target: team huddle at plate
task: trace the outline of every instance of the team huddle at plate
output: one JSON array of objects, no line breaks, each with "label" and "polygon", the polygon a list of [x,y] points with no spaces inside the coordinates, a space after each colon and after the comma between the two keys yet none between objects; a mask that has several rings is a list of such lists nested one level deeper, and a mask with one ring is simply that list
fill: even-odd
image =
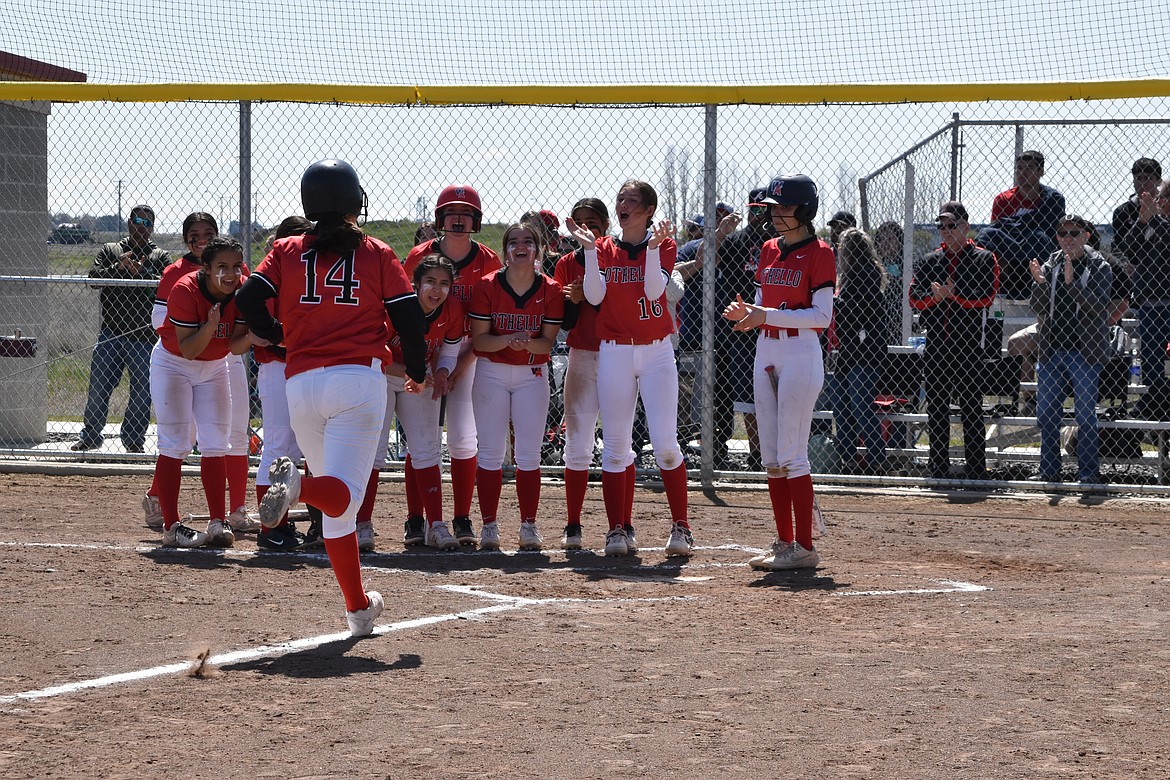
[{"label": "team huddle at plate", "polygon": [[[255,532],[261,549],[290,551],[323,544],[343,593],[352,634],[369,634],[382,607],[381,596],[363,586],[358,552],[373,549],[372,510],[395,418],[406,436],[404,544],[497,551],[509,525],[522,551],[547,546],[538,524],[541,487],[540,458],[550,398],[549,361],[560,330],[566,330],[569,350],[565,381],[565,505],[560,547],[580,550],[598,529],[582,517],[599,416],[602,428],[601,490],[607,523],[602,550],[606,556],[628,556],[640,549],[631,519],[635,493],[633,425],[639,395],[670,513],[663,550],[667,557],[692,555],[695,542],[688,519],[687,467],[677,438],[678,372],[670,338],[676,327],[665,296],[678,253],[670,222],[654,220],[658,196],[648,183],[631,179],[619,187],[613,209],[592,196],[576,202],[564,224],[579,248],[559,258],[552,276],[542,273],[543,227],[523,220],[505,229],[499,254],[473,239],[484,218],[479,194],[469,185],[448,186],[435,205],[436,237],[420,241],[401,262],[390,247],[360,230],[367,203],[355,170],[343,160],[323,160],[308,167],[300,181],[304,216],[282,222],[269,253],[249,275],[239,242],[216,235],[196,213],[183,226],[190,253],[165,271],[156,298],[161,344],[151,362],[167,392],[154,394],[160,443],[154,483],[143,501],[148,523],[162,528],[166,547],[232,546],[237,534]],[[737,331],[758,331],[754,371],[756,410],[777,535],[770,549],[750,562],[758,570],[815,567],[813,488],[807,450],[813,407],[825,378],[818,335],[833,320],[834,252],[812,229],[819,202],[816,184],[805,175],[780,175],[758,192],[756,207],[768,207],[776,236],[761,248],[755,300],[728,300],[723,315]],[[257,385],[263,410],[264,440],[256,482],[259,522],[249,513],[241,490],[233,431],[248,392],[232,385],[233,368],[250,348],[260,366]],[[205,531],[179,521],[180,466],[198,439],[209,521]],[[509,436],[515,468],[517,519],[498,515]],[[445,521],[440,456],[444,428],[454,512],[450,526]],[[287,512],[302,501],[312,517],[307,535],[296,531]],[[475,497],[480,515],[478,534],[470,514]]]}]

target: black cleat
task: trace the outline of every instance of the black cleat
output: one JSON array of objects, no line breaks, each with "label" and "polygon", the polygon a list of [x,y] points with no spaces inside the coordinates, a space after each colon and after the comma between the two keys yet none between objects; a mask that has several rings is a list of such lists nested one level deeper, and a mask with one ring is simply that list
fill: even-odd
[{"label": "black cleat", "polygon": [[452,520],[453,533],[460,546],[475,547],[477,543],[477,538],[472,525],[471,519],[467,516],[457,516]]},{"label": "black cleat", "polygon": [[404,524],[404,545],[408,547],[413,546],[420,546],[424,544],[425,540],[425,522],[423,517],[413,515],[408,517]]},{"label": "black cleat", "polygon": [[291,552],[301,549],[304,545],[305,537],[301,534],[290,524],[287,523],[273,528],[262,528],[257,535],[257,544],[260,549],[272,551]]}]

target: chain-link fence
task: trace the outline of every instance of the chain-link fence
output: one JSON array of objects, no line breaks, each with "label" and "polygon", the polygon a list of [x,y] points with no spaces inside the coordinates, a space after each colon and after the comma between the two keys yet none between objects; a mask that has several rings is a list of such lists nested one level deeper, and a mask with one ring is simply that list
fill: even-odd
[{"label": "chain-link fence", "polygon": [[[1082,334],[1110,324],[1109,355],[1097,357],[1100,466],[1112,480],[1165,481],[1164,427],[1147,419],[1165,419],[1165,277],[1170,276],[1170,224],[1150,214],[1123,252],[1114,237],[1113,210],[1135,193],[1131,165],[1140,158],[1170,161],[1162,99],[1099,102],[698,107],[630,106],[417,106],[192,102],[5,105],[0,131],[6,180],[0,223],[9,248],[0,262],[0,457],[75,457],[119,459],[153,457],[153,429],[148,427],[142,455],[127,422],[129,352],[109,345],[110,301],[153,296],[153,281],[89,278],[101,246],[124,239],[132,205],[147,204],[155,211],[152,240],[175,260],[185,251],[180,226],[189,212],[210,212],[222,231],[242,236],[255,266],[272,226],[299,209],[298,177],[309,162],[339,156],[356,166],[371,203],[366,231],[389,242],[404,258],[443,185],[459,182],[475,185],[484,199],[485,225],[477,238],[498,251],[502,228],[530,210],[551,210],[563,219],[576,200],[590,195],[612,204],[621,181],[644,178],[659,190],[658,217],[672,220],[679,232],[681,294],[676,313],[681,381],[679,431],[692,465],[705,475],[746,476],[760,468],[752,410],[752,337],[731,333],[718,314],[737,293],[749,299],[760,243],[770,236],[765,212],[747,207],[748,193],[782,171],[805,172],[821,186],[817,229],[830,241],[829,219],[840,212],[873,238],[875,255],[889,281],[883,293],[843,279],[844,326],[825,333],[828,375],[810,445],[815,471],[851,480],[908,477],[1090,477],[1078,470],[1077,444],[1063,441],[1064,462],[1040,461],[1039,407],[1058,394],[1066,439],[1075,426],[1067,384],[1092,370],[1047,371],[1036,345],[1012,342],[1013,333],[1037,322],[1031,292],[1047,288],[1036,304],[1057,323],[1061,360],[1085,348]],[[1036,282],[1028,265],[1076,241],[1058,213],[1037,229],[1028,216],[1042,210],[1042,197],[1016,190],[993,225],[992,199],[1012,187],[1017,157],[1030,149],[1044,153],[1042,183],[1064,195],[1062,211],[1083,215],[1112,263],[1104,308],[1065,289],[1062,266],[1037,270],[1048,288]],[[969,269],[983,259],[940,257],[939,206],[961,200],[967,213],[950,215],[974,240],[997,244],[998,280]],[[715,229],[721,201],[741,215],[737,230],[724,239]],[[1097,254],[1071,246],[1078,283]],[[153,340],[145,321],[121,338]],[[559,466],[554,423],[545,460]],[[262,410],[255,408],[253,423],[262,441]],[[861,328],[847,317],[877,318]]]}]

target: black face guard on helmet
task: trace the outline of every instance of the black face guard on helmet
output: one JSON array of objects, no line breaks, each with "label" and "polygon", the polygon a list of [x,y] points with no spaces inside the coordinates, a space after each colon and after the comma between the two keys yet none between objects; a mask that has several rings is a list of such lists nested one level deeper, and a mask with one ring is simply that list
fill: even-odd
[{"label": "black face guard on helmet", "polygon": [[314,163],[305,170],[301,180],[301,196],[304,215],[309,219],[317,221],[328,215],[357,215],[359,225],[363,225],[368,217],[368,197],[360,185],[357,173],[349,163],[338,159],[326,159]]}]

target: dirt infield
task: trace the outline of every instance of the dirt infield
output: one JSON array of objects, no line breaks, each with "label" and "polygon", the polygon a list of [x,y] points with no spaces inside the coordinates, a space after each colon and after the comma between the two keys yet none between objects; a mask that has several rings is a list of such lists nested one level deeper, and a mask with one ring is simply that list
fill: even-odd
[{"label": "dirt infield", "polygon": [[[635,521],[643,549],[638,558],[610,561],[595,553],[404,553],[399,543],[400,485],[382,483],[379,553],[365,556],[367,585],[384,593],[388,606],[374,638],[345,639],[340,596],[324,555],[258,554],[250,537],[226,553],[157,550],[137,503],[150,478],[0,475],[0,773],[4,778],[325,778],[802,778],[1165,778],[1170,770],[1170,519],[1164,505],[1116,499],[1090,505],[1075,499],[931,497],[920,494],[823,494],[831,534],[819,544],[824,561],[815,573],[761,576],[746,566],[747,557],[771,541],[765,492],[691,493],[698,552],[688,563],[664,559],[666,497],[650,488],[639,490]],[[604,524],[599,490],[590,490],[585,543],[599,549]],[[545,540],[559,535],[562,490],[544,486]],[[185,659],[203,649],[218,663],[203,679],[185,675]],[[515,521],[510,504],[501,515],[506,549],[514,549]],[[200,507],[197,479],[186,478],[182,505]]]}]

